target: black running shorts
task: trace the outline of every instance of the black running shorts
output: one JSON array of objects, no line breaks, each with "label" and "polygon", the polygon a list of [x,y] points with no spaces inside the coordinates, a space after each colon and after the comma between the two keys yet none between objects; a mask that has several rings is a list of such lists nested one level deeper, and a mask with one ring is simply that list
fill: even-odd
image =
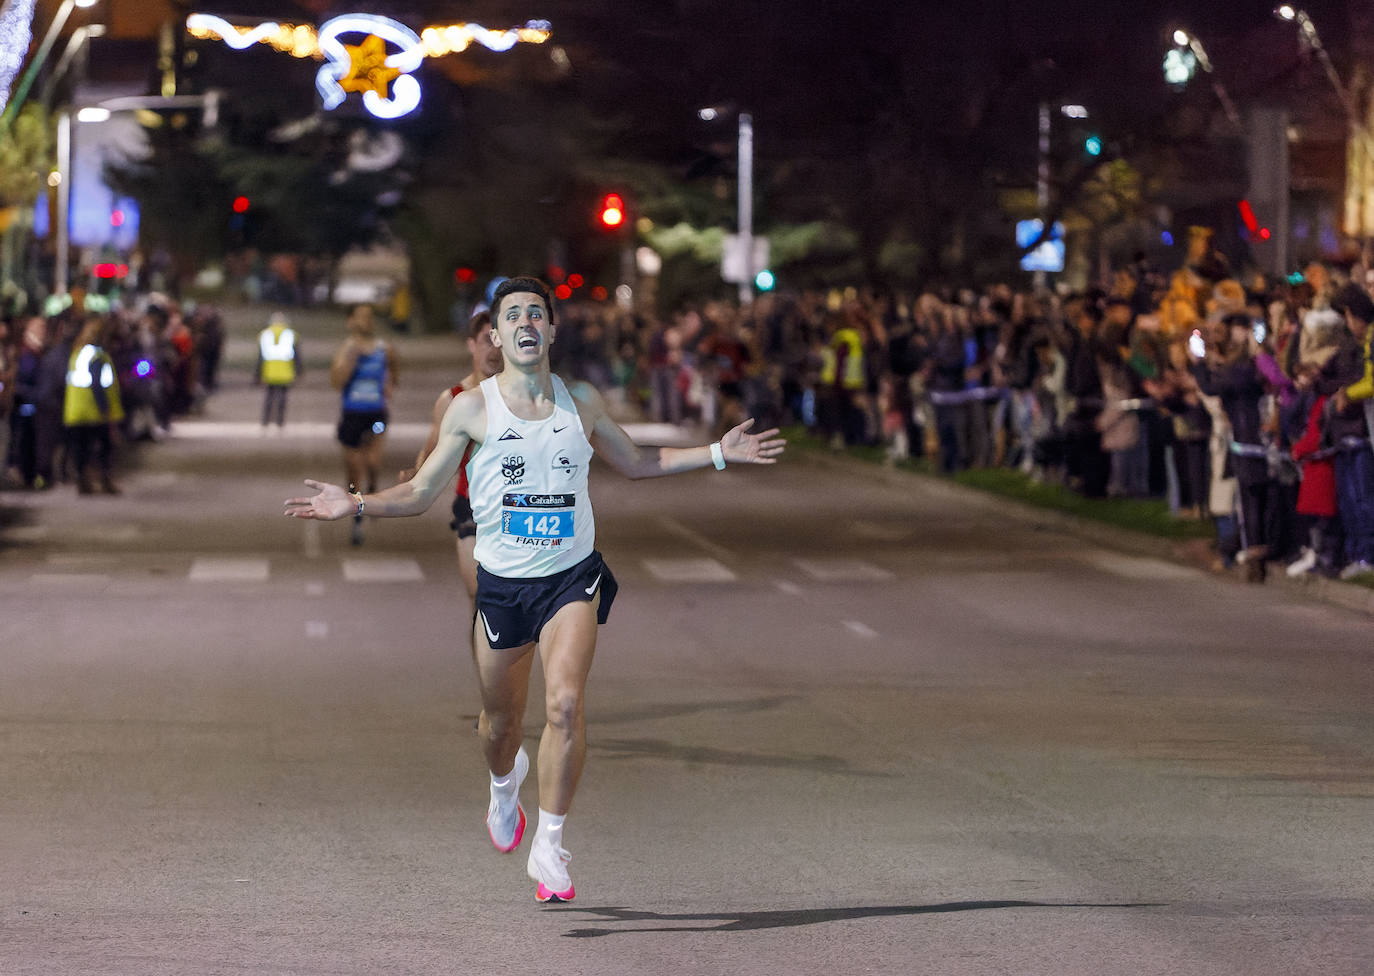
[{"label": "black running shorts", "polygon": [[349,448],[361,447],[375,436],[385,432],[388,420],[387,411],[344,411],[337,428],[337,436],[340,443]]},{"label": "black running shorts", "polygon": [[497,650],[516,648],[537,641],[544,625],[565,605],[579,601],[591,602],[599,592],[598,623],[605,624],[619,586],[599,552],[595,551],[576,566],[551,576],[524,579],[498,577],[478,567],[476,596],[477,626],[483,629],[489,646]]},{"label": "black running shorts", "polygon": [[470,538],[476,535],[476,527],[473,512],[469,500],[466,496],[456,494],[452,506],[453,517],[450,523],[450,529],[456,533],[458,539]]}]

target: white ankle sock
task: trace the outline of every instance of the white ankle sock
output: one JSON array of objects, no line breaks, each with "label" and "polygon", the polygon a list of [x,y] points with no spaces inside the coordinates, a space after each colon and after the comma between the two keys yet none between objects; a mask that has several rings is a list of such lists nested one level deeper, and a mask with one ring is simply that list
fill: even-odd
[{"label": "white ankle sock", "polygon": [[504,794],[509,794],[514,792],[516,788],[515,765],[513,764],[511,769],[507,774],[498,777],[495,773],[490,773],[492,789],[497,792]]},{"label": "white ankle sock", "polygon": [[538,832],[537,836],[556,846],[561,846],[562,831],[566,815],[555,815],[545,810],[541,807],[539,811]]}]

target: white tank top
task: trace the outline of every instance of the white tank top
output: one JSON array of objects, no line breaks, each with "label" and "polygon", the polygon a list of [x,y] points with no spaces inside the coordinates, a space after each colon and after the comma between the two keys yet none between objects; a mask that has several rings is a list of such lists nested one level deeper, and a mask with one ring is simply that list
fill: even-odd
[{"label": "white tank top", "polygon": [[488,573],[507,578],[537,578],[567,570],[591,554],[594,547],[594,517],[587,492],[588,472],[593,453],[572,397],[561,379],[552,375],[555,406],[551,417],[537,421],[521,420],[509,410],[493,376],[479,386],[486,402],[487,434],[466,465],[476,530],[475,559]]}]

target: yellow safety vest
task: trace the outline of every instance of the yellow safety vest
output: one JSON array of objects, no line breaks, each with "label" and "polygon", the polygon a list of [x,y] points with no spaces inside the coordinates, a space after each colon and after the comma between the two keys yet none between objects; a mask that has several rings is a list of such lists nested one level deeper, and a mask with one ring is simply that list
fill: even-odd
[{"label": "yellow safety vest", "polygon": [[1364,373],[1361,379],[1346,388],[1346,396],[1352,400],[1367,400],[1374,396],[1374,326],[1371,326],[1367,335],[1364,346]]},{"label": "yellow safety vest", "polygon": [[842,344],[848,347],[848,353],[845,364],[845,370],[841,380],[843,387],[849,390],[859,390],[865,387],[864,357],[862,341],[857,331],[851,328],[846,327],[837,330],[832,339],[832,346],[837,347]]},{"label": "yellow safety vest", "polygon": [[271,385],[289,385],[296,379],[295,357],[295,334],[293,330],[276,324],[265,329],[260,333],[259,342],[262,361],[262,382]]},{"label": "yellow safety vest", "polygon": [[821,349],[819,353],[821,362],[820,377],[820,382],[822,386],[828,387],[834,384],[836,376],[837,358],[834,350],[828,346]]},{"label": "yellow safety vest", "polygon": [[[124,414],[112,361],[102,348],[94,344],[88,344],[74,351],[69,361],[64,400],[63,423],[67,426],[98,424],[123,420]],[[96,385],[104,391],[107,413],[102,415],[94,391]]]}]

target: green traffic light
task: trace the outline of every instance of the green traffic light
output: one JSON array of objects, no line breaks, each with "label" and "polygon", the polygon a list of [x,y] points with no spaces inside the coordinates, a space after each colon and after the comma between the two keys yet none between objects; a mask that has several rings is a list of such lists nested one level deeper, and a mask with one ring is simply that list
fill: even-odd
[{"label": "green traffic light", "polygon": [[1084,148],[1088,155],[1095,157],[1099,156],[1102,152],[1103,146],[1101,138],[1096,135],[1090,135],[1085,141]]}]

